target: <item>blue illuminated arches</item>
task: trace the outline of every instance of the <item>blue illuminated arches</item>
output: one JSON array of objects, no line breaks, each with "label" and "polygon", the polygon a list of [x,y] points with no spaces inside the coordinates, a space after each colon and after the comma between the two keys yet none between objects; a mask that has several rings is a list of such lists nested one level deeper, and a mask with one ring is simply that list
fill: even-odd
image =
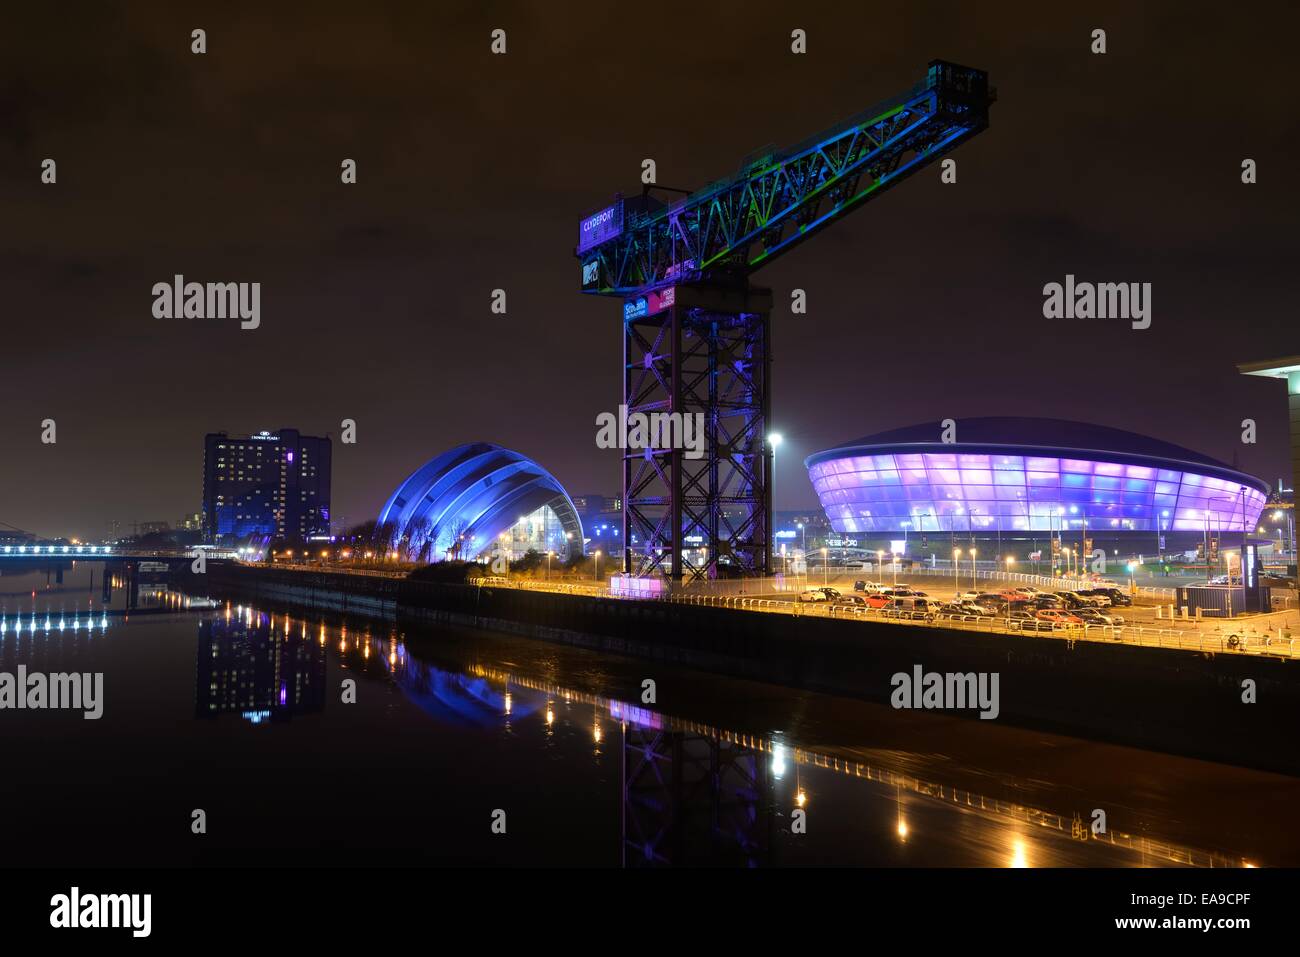
[{"label": "blue illuminated arches", "polygon": [[1087,528],[1098,531],[1251,531],[1255,527],[1270,490],[1267,483],[1193,451],[1125,431],[1059,420],[1015,418],[960,419],[955,443],[942,443],[938,422],[895,430],[809,456],[804,463],[831,526],[845,533],[924,531],[1012,532]]},{"label": "blue illuminated arches", "polygon": [[581,553],[583,540],[581,523],[568,493],[552,475],[534,461],[518,453],[490,443],[472,443],[453,448],[422,465],[396,489],[379,512],[379,526],[391,525],[394,530],[393,542],[408,558],[438,560],[452,553],[471,559],[487,549],[499,536],[517,523],[519,517],[549,505],[564,530],[571,554]]}]

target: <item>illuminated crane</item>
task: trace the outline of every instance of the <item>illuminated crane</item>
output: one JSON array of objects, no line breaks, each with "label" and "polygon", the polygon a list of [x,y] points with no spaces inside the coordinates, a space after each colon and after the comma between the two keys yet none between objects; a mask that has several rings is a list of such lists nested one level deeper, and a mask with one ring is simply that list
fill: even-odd
[{"label": "illuminated crane", "polygon": [[994,95],[984,71],[935,60],[921,84],[791,148],[749,158],[738,173],[668,205],[648,194],[617,202],[580,221],[578,249],[583,293],[621,297],[625,329],[624,404],[628,417],[661,413],[703,416],[705,443],[702,457],[692,458],[684,448],[625,448],[623,456],[624,570],[639,575],[667,573],[674,581],[731,574],[764,574],[772,572],[771,451],[765,443],[770,410],[769,291],[750,286],[749,274],[985,129]]}]

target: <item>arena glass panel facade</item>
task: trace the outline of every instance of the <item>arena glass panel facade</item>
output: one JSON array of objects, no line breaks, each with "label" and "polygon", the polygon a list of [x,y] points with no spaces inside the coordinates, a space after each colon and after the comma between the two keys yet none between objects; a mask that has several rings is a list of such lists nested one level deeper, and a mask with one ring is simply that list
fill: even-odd
[{"label": "arena glass panel facade", "polygon": [[829,520],[838,532],[967,531],[1046,531],[1076,528],[1146,531],[1253,531],[1266,501],[1267,489],[1251,477],[1218,469],[1197,470],[1193,463],[1109,461],[1081,451],[1070,454],[1014,454],[977,451],[871,451],[864,449],[846,449],[817,454],[809,459],[809,476]]},{"label": "arena glass panel facade", "polygon": [[538,463],[518,453],[490,443],[471,443],[448,450],[420,467],[394,491],[380,511],[377,524],[392,536],[389,545],[411,561],[439,561],[451,558],[473,559],[490,551],[518,559],[528,548],[571,555],[583,553],[583,529],[573,502],[558,481]]}]

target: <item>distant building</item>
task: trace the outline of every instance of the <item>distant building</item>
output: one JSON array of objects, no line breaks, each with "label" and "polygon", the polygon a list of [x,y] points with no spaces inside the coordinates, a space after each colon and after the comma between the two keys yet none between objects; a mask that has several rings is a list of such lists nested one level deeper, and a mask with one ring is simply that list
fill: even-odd
[{"label": "distant building", "polygon": [[1291,481],[1293,489],[1300,476],[1300,355],[1284,358],[1239,364],[1238,369],[1242,374],[1273,378],[1282,380],[1286,386],[1290,427],[1290,452],[1292,467]]},{"label": "distant building", "polygon": [[271,433],[265,431],[249,436],[236,437],[223,433],[209,433],[205,439],[202,527],[205,540],[215,543],[230,542],[257,535],[291,539],[306,539],[313,535],[330,534],[331,439],[324,437],[305,436],[290,428]]},{"label": "distant building", "polygon": [[809,456],[805,461],[814,488],[835,531],[842,533],[906,533],[1023,534],[1033,532],[1243,533],[1255,529],[1271,489],[1267,483],[1202,454],[1149,437],[1090,424],[1044,419],[987,417],[960,420],[956,440],[945,442],[936,423],[925,423],[877,435]]},{"label": "distant building", "polygon": [[605,555],[612,557],[621,556],[623,551],[621,498],[592,493],[576,496],[572,498],[586,536],[587,547],[589,551],[599,550]]}]

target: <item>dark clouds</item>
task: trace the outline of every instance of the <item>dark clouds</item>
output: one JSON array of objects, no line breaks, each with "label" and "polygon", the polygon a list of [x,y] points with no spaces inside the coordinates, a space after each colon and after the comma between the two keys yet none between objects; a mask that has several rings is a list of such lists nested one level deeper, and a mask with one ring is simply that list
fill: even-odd
[{"label": "dark clouds", "polygon": [[[774,409],[784,435],[777,504],[812,503],[801,457],[827,444],[920,420],[1028,412],[1140,430],[1230,460],[1272,481],[1285,466],[1285,413],[1280,388],[1235,375],[1236,359],[1298,352],[1294,306],[1297,116],[1290,97],[1293,24],[1280,15],[1198,15],[1187,5],[863,5],[756,2],[636,5],[461,2],[457,4],[137,4],[31,5],[11,12],[0,45],[0,293],[5,307],[0,394],[0,520],[50,534],[104,534],[104,520],[171,520],[198,507],[202,433],[291,426],[335,433],[342,418],[358,420],[360,444],[335,449],[335,513],[359,521],[420,461],[458,441],[490,439],[539,457],[574,493],[617,489],[617,457],[594,448],[594,416],[618,405],[621,346],[617,304],[580,297],[572,251],[578,217],[636,184],[641,158],[655,157],[663,183],[692,188],[732,172],[742,156],[768,143],[791,143],[917,81],[937,55],[989,69],[999,93],[991,129],[958,151],[959,185],[944,188],[927,172],[758,274],[782,304],[795,285],[809,290],[809,316],[777,315]],[[1041,286],[1072,272],[1085,279],[1153,282],[1152,329],[1042,320]],[[262,282],[262,328],[152,319],[149,288],[179,272],[192,279]],[[1261,422],[1261,447],[1241,448],[1238,423],[1248,416]],[[1260,185],[1240,186],[1237,168],[1246,155],[1260,161]],[[59,185],[43,188],[36,179],[44,156],[59,160]],[[506,318],[488,313],[489,293],[500,286],[510,297]],[[510,54],[490,57],[488,32],[507,28]],[[1091,56],[1087,33],[1105,26],[1111,52]],[[791,28],[808,30],[809,55],[788,54]],[[359,185],[338,184],[342,158],[359,161]],[[58,420],[58,446],[39,444],[39,421]],[[209,54],[189,54],[192,28],[208,30]]]}]

